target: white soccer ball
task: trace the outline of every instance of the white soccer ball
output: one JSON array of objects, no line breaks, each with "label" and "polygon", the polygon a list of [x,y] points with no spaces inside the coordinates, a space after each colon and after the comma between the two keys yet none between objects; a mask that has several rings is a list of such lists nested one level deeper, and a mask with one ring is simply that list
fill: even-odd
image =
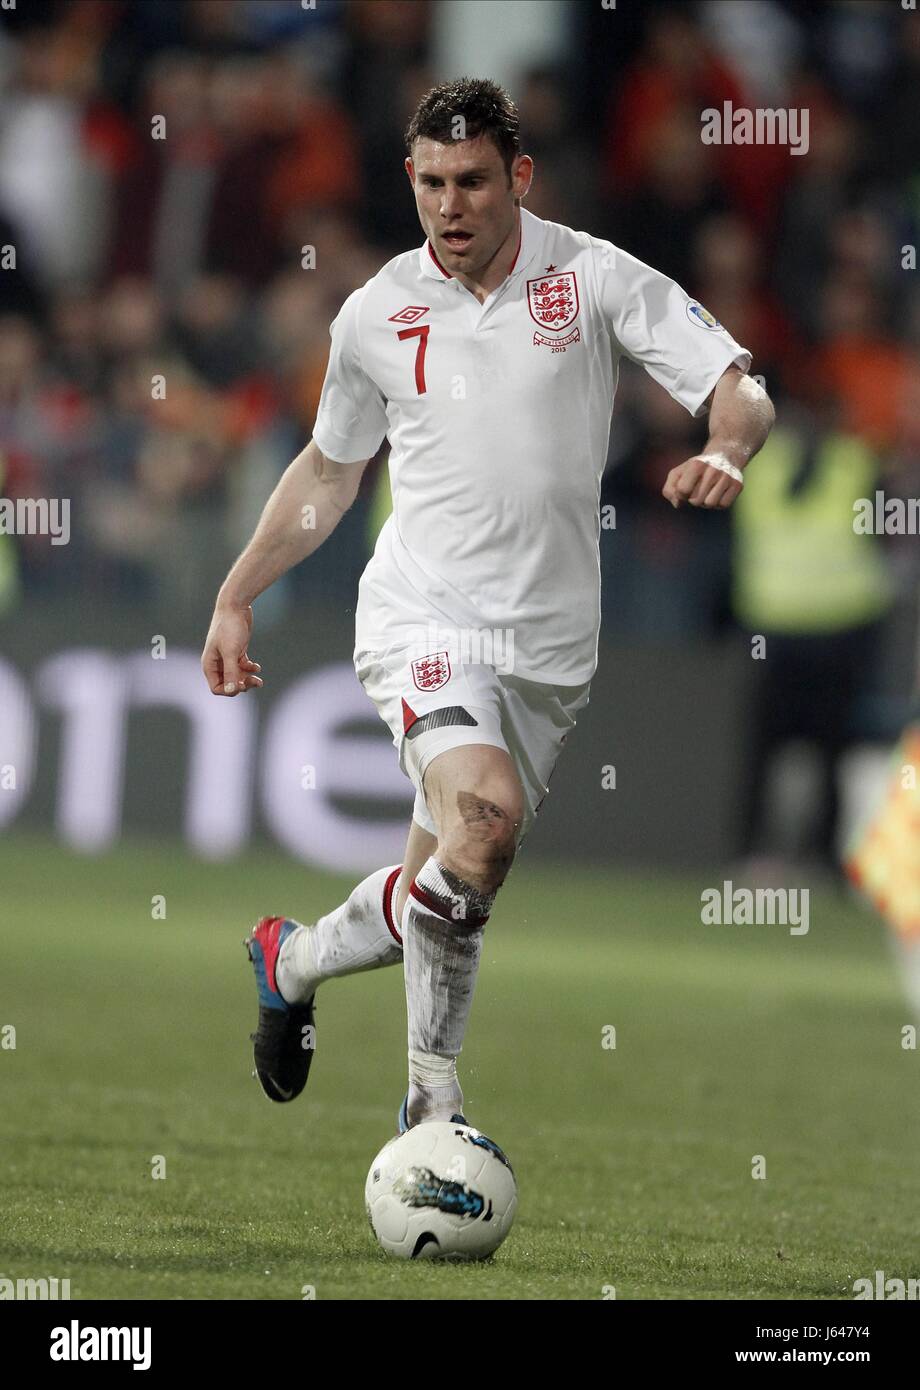
[{"label": "white soccer ball", "polygon": [[511,1229],[517,1203],[517,1186],[509,1161],[496,1144],[471,1126],[433,1120],[416,1126],[387,1143],[371,1164],[365,1187],[366,1210],[373,1230],[384,1251],[400,1259],[439,1258],[459,1261],[485,1259],[496,1250]]}]

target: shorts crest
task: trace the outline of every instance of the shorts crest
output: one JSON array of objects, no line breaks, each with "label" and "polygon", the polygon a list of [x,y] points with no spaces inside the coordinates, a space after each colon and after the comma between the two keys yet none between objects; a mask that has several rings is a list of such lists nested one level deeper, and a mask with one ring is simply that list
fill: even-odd
[{"label": "shorts crest", "polygon": [[427,692],[437,690],[447,683],[451,675],[451,670],[448,652],[445,650],[414,660],[411,664],[413,680],[417,689]]}]

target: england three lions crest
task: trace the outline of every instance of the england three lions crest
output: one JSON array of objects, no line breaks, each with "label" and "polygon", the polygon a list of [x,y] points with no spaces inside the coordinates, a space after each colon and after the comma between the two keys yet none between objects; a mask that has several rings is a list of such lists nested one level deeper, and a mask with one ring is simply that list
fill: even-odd
[{"label": "england three lions crest", "polygon": [[575,272],[549,274],[527,281],[528,306],[532,318],[541,328],[563,333],[573,322],[579,313],[579,297]]},{"label": "england three lions crest", "polygon": [[411,667],[414,683],[417,689],[424,692],[436,691],[450,680],[451,670],[448,652],[443,651],[428,655],[412,662]]}]

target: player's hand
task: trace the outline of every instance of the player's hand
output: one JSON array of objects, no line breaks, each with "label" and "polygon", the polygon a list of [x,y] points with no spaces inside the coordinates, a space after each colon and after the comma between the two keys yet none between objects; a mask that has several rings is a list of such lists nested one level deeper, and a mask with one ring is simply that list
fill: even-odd
[{"label": "player's hand", "polygon": [[[743,484],[724,470],[713,465],[712,461],[704,454],[690,459],[670,471],[661,493],[676,509],[686,504],[707,509],[728,509],[741,492]],[[729,462],[720,458],[720,462]]]},{"label": "player's hand", "polygon": [[251,607],[239,608],[222,608],[218,605],[214,614],[201,659],[202,669],[211,691],[215,695],[233,696],[252,688],[258,688],[264,685],[258,674],[262,667],[248,657],[247,650],[252,628],[253,617]]}]

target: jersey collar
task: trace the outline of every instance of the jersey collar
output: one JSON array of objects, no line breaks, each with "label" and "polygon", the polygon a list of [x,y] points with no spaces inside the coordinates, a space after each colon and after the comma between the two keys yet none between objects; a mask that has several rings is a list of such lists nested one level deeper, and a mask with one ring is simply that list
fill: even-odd
[{"label": "jersey collar", "polygon": [[[544,222],[521,207],[520,214],[521,234],[517,253],[511,267],[507,279],[517,274],[535,258],[543,237]],[[419,268],[424,276],[444,282],[455,278],[441,264],[427,239],[418,252]]]}]

